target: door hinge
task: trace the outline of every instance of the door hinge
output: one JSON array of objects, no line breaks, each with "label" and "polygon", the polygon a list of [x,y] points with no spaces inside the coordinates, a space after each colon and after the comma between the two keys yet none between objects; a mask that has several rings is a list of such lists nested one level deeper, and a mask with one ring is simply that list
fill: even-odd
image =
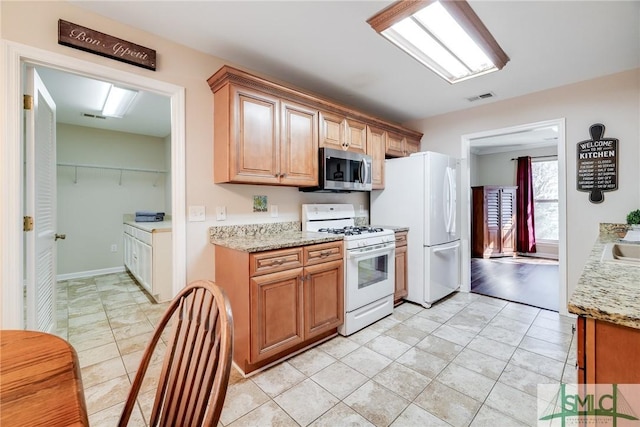
[{"label": "door hinge", "polygon": [[33,96],[29,95],[23,95],[23,109],[26,110],[32,110],[33,108]]},{"label": "door hinge", "polygon": [[33,229],[33,217],[29,216],[24,216],[23,219],[23,231],[32,231]]}]

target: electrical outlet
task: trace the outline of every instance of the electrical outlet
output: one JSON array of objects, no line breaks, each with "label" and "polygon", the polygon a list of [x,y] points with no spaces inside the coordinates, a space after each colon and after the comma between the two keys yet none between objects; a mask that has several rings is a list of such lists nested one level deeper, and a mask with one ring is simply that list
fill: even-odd
[{"label": "electrical outlet", "polygon": [[219,222],[220,221],[226,220],[226,207],[224,206],[217,206],[216,209],[216,218]]},{"label": "electrical outlet", "polygon": [[364,206],[365,205],[361,204],[359,206],[359,212],[360,214],[364,214],[365,212]]},{"label": "electrical outlet", "polygon": [[205,206],[189,206],[188,211],[188,217],[190,222],[200,222],[205,221],[206,217],[206,215]]},{"label": "electrical outlet", "polygon": [[278,206],[276,205],[271,205],[270,208],[270,216],[276,218],[274,217],[278,217]]},{"label": "electrical outlet", "polygon": [[114,253],[117,252],[117,244],[112,244],[110,248],[110,251]]}]

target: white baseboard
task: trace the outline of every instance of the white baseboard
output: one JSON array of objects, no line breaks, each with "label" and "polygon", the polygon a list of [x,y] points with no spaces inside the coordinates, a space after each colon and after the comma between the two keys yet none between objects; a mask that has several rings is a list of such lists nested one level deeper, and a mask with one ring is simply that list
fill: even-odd
[{"label": "white baseboard", "polygon": [[120,266],[118,267],[113,267],[104,269],[85,271],[72,273],[62,274],[56,276],[57,281],[76,279],[108,274],[118,273],[126,271],[124,266]]}]

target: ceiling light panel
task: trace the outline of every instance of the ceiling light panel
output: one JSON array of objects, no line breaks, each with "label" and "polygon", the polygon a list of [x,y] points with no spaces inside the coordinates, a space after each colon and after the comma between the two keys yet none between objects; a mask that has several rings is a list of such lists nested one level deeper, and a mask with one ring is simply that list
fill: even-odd
[{"label": "ceiling light panel", "polygon": [[432,0],[420,0],[416,1],[397,1],[367,21],[373,29],[451,83],[458,82],[473,77],[502,69],[509,59],[466,1]]},{"label": "ceiling light panel", "polygon": [[109,117],[122,118],[124,117],[132,103],[138,93],[138,91],[122,88],[115,86],[111,86],[111,87],[105,101],[102,111],[102,115]]}]

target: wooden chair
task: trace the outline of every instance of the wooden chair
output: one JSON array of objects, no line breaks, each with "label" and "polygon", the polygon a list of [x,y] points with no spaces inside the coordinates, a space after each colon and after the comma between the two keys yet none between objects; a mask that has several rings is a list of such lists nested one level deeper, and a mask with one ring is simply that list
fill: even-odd
[{"label": "wooden chair", "polygon": [[218,422],[224,401],[231,369],[233,338],[233,324],[230,304],[223,290],[210,281],[198,281],[190,284],[177,295],[166,310],[146,348],[119,422],[119,426],[126,426],[128,422],[155,348],[167,325],[171,323],[171,334],[168,342],[151,415],[149,422],[149,426],[215,426]]}]

